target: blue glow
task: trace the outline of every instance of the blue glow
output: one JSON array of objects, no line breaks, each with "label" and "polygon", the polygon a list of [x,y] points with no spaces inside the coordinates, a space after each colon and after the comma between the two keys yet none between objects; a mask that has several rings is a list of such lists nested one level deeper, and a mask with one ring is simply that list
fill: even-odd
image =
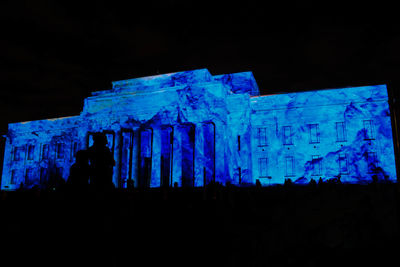
[{"label": "blue glow", "polygon": [[106,132],[109,147],[116,161],[113,176],[115,186],[125,188],[131,179],[135,187],[183,186],[202,186],[212,181],[244,185],[255,184],[258,178],[262,185],[283,184],[287,178],[296,183],[307,183],[312,179],[317,180],[339,179],[344,183],[369,183],[374,175],[379,180],[396,181],[396,173],[391,123],[386,85],[382,85],[323,90],[260,96],[256,82],[251,72],[212,76],[206,69],[195,70],[113,82],[111,90],[95,92],[84,100],[83,112],[77,116],[9,124],[4,157],[4,164],[1,189],[16,190],[22,182],[25,187],[62,182],[60,178],[67,180],[76,150],[85,149],[92,144],[92,135],[97,132]]}]

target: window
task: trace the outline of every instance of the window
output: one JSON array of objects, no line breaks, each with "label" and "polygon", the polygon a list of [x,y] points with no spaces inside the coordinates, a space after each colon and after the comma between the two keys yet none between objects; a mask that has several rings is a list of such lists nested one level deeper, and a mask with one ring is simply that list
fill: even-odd
[{"label": "window", "polygon": [[13,153],[13,159],[14,161],[18,161],[21,160],[21,148],[19,147],[15,147]]},{"label": "window", "polygon": [[42,159],[44,160],[48,159],[49,155],[49,146],[48,144],[44,144],[42,147]]},{"label": "window", "polygon": [[25,178],[25,184],[29,184],[32,181],[33,177],[33,170],[32,168],[28,168],[26,169]]},{"label": "window", "polygon": [[320,142],[319,137],[319,125],[317,124],[310,124],[308,125],[309,129],[309,143],[318,143]]},{"label": "window", "polygon": [[56,170],[56,176],[60,178],[64,177],[63,176],[63,167],[57,167]]},{"label": "window", "polygon": [[29,145],[28,148],[28,154],[27,159],[29,160],[33,160],[34,158],[34,145]]},{"label": "window", "polygon": [[347,155],[345,154],[339,154],[339,172],[340,174],[344,174],[348,173],[348,164]]},{"label": "window", "polygon": [[283,129],[283,144],[286,145],[290,145],[294,144],[292,142],[292,133],[291,126],[284,126]]},{"label": "window", "polygon": [[337,142],[345,142],[346,140],[345,123],[343,122],[336,122],[336,128]]},{"label": "window", "polygon": [[[143,157],[150,158],[152,155],[152,148],[153,140],[152,142],[153,134],[152,129],[145,129],[140,132],[140,149],[141,157]],[[185,137],[187,137],[186,134]]]},{"label": "window", "polygon": [[43,166],[40,170],[40,184],[42,184],[46,182],[47,180],[48,171],[47,168],[43,168]]},{"label": "window", "polygon": [[75,158],[78,147],[78,143],[76,142],[72,142],[71,152],[70,159],[71,161]]},{"label": "window", "polygon": [[268,176],[268,167],[267,169],[268,165],[267,166],[268,162],[267,158],[259,158],[258,162],[259,166],[259,177],[262,178],[267,178]]},{"label": "window", "polygon": [[258,136],[257,134],[258,140],[258,145],[261,146],[265,146],[267,145],[267,141],[266,128],[258,128]]},{"label": "window", "polygon": [[363,121],[364,127],[364,140],[370,140],[374,139],[373,128],[373,124],[372,120],[365,120]]},{"label": "window", "polygon": [[317,175],[321,175],[321,160],[322,160],[320,156],[318,155],[313,155],[312,158],[312,175],[317,176]]},{"label": "window", "polygon": [[294,176],[294,157],[292,156],[288,156],[286,157],[285,158],[285,176],[289,177]]},{"label": "window", "polygon": [[239,183],[240,185],[242,181],[242,176],[241,167],[239,167],[238,169],[238,173]]},{"label": "window", "polygon": [[238,135],[238,140],[237,141],[238,147],[238,151],[240,151],[241,147],[241,137],[242,136]]},{"label": "window", "polygon": [[378,167],[377,160],[377,156],[376,152],[367,152],[366,155],[366,159],[368,167],[368,173],[373,173],[375,172],[377,167]]},{"label": "window", "polygon": [[11,171],[10,184],[16,184],[17,182],[16,170],[13,170]]},{"label": "window", "polygon": [[62,143],[57,143],[56,146],[56,155],[57,159],[63,159],[64,157],[64,144]]}]

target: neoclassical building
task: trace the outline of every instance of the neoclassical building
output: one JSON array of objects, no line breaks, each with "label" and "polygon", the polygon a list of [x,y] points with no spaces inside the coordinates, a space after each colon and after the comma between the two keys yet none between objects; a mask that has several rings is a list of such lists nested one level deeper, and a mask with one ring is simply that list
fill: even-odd
[{"label": "neoclassical building", "polygon": [[311,180],[339,178],[346,183],[369,183],[374,175],[379,179],[396,181],[395,159],[387,90],[385,85],[344,88],[268,95],[260,95],[257,84],[251,72],[246,72],[222,75],[211,75],[207,69],[194,70],[112,82],[112,90],[94,92],[85,100],[82,112],[77,116],[66,117],[9,124],[5,148],[1,189],[13,190],[21,186],[46,185],[51,178],[68,179],[70,166],[74,163],[74,152],[91,147],[93,133],[103,132],[107,135],[108,145],[114,156],[116,163],[113,174],[113,181],[116,187],[124,188],[131,179],[136,187],[151,187],[170,186],[176,183],[180,186],[199,187],[212,181],[242,185],[254,184],[258,178],[263,185],[281,184],[289,178],[296,183],[307,183]]}]

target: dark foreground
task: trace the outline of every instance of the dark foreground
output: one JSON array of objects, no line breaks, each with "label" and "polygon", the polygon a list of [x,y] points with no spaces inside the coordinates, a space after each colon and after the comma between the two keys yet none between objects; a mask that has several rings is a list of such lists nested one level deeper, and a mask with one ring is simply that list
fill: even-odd
[{"label": "dark foreground", "polygon": [[249,188],[219,187],[215,189],[187,189],[115,191],[104,194],[91,192],[45,191],[0,192],[1,220],[1,266],[366,266],[392,266],[398,264],[399,243],[397,209],[397,184],[358,185],[326,184],[322,186],[284,186],[261,188]]}]

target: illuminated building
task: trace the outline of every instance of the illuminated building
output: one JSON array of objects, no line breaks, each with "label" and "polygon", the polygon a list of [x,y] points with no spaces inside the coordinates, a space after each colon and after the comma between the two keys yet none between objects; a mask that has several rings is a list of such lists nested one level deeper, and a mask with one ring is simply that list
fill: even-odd
[{"label": "illuminated building", "polygon": [[386,85],[343,88],[259,96],[259,88],[251,72],[212,76],[206,69],[195,70],[112,82],[112,90],[94,92],[84,102],[83,112],[76,116],[9,124],[5,149],[1,189],[15,190],[22,183],[27,187],[37,184],[44,185],[53,177],[68,178],[70,166],[74,163],[74,153],[91,145],[93,132],[106,132],[108,145],[116,161],[113,174],[113,181],[116,187],[126,187],[127,181],[132,178],[135,187],[150,187],[171,186],[176,183],[180,186],[199,187],[212,181],[223,183],[229,182],[236,185],[252,185],[258,178],[263,185],[281,184],[289,178],[296,183],[307,183],[311,180],[325,180],[339,177],[343,183],[369,183],[374,174],[378,179],[396,181],[396,173],[392,132]]}]

